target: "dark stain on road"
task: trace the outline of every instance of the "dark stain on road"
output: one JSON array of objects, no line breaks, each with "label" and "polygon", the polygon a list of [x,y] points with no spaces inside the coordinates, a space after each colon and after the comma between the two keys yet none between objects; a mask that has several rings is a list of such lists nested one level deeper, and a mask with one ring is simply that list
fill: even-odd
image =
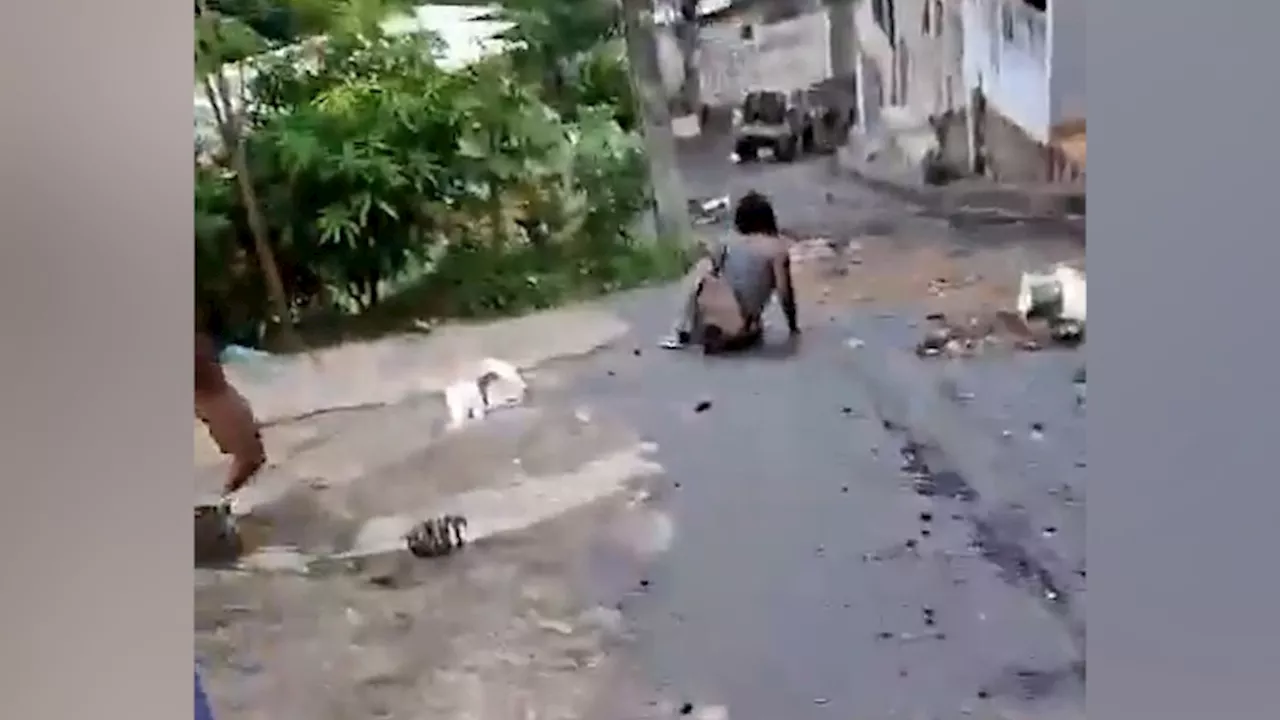
[{"label": "dark stain on road", "polygon": [[[1018,495],[1030,488],[1016,472],[981,487],[1009,487],[1009,495],[982,490],[948,457],[889,402],[866,391],[876,382],[858,362],[868,350],[909,346],[910,332],[886,333],[867,317],[838,320],[808,330],[799,349],[786,363],[763,357],[706,358],[690,352],[630,354],[631,347],[655,340],[670,321],[671,297],[655,291],[632,294],[619,308],[638,334],[603,355],[626,383],[594,370],[573,374],[571,393],[624,418],[657,444],[669,488],[663,503],[676,522],[675,546],[645,573],[651,584],[626,602],[642,664],[664,695],[727,704],[734,719],[925,716],[941,719],[965,717],[974,710],[976,693],[1016,705],[1081,702],[1074,685],[1016,673],[1009,668],[1041,668],[1046,677],[1083,661],[1064,631],[1062,606],[1072,609],[1076,589],[1062,583],[1042,544],[1077,539],[1084,527]],[[1054,432],[1052,441],[1024,448],[1020,441],[1002,445],[1007,453],[1055,451],[1076,437],[1067,424],[1041,408],[1033,409]],[[1035,522],[992,513],[1022,502]],[[714,413],[690,414],[692,404],[714,396]],[[1007,677],[1019,677],[1037,692],[1011,691]],[[844,344],[850,334],[866,340],[866,348],[852,353]],[[979,395],[999,397],[987,380],[972,383]],[[1026,371],[995,359],[1021,383]],[[981,397],[963,408],[986,411]],[[1058,528],[1050,540],[1041,535],[1043,526]]]}]

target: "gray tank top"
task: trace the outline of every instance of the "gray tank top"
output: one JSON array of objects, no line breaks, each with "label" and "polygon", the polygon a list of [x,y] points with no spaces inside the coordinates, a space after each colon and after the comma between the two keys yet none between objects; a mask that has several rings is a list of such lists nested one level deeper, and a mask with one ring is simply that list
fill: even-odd
[{"label": "gray tank top", "polygon": [[773,263],[773,255],[754,245],[738,234],[731,234],[721,239],[721,272],[733,290],[746,319],[759,321],[776,288]]}]

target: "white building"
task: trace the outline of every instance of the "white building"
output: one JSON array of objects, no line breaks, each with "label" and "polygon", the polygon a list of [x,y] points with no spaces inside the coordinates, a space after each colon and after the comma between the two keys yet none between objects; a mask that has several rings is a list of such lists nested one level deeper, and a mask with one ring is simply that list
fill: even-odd
[{"label": "white building", "polygon": [[[704,102],[711,105],[736,106],[750,90],[774,90],[786,92],[808,88],[831,76],[828,14],[818,3],[796,0],[783,6],[759,0],[733,3],[726,0],[703,0],[698,7],[702,17],[697,60],[701,93]],[[675,94],[683,80],[682,56],[667,15],[659,14],[658,49],[664,84],[669,93]]]},{"label": "white building", "polygon": [[964,26],[964,81],[967,92],[984,100],[985,112],[973,112],[973,132],[984,152],[987,172],[1002,180],[1022,181],[1069,179],[1083,169],[1083,130],[1086,113],[1084,57],[1085,49],[1084,0],[961,0]]},{"label": "white building", "polygon": [[937,133],[931,122],[943,128],[961,152],[947,156],[1005,181],[1057,180],[1074,173],[1062,153],[1083,134],[1084,102],[1084,0],[859,0],[854,19],[859,49],[856,60],[859,131],[894,149],[907,164],[919,164],[937,145]]}]

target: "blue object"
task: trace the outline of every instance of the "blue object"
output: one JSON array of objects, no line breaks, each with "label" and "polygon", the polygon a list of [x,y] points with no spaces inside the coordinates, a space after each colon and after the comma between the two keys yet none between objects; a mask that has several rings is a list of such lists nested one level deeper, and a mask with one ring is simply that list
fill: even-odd
[{"label": "blue object", "polygon": [[272,358],[271,354],[264,351],[249,347],[232,344],[224,347],[221,352],[220,356],[220,360],[224,362],[246,362],[253,361],[268,360]]},{"label": "blue object", "polygon": [[213,720],[213,714],[207,697],[203,690],[197,669],[194,678],[194,720]]}]

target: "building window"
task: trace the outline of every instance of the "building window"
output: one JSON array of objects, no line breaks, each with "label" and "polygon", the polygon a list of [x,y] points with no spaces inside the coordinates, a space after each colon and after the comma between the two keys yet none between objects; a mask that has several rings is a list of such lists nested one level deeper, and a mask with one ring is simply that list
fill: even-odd
[{"label": "building window", "polygon": [[897,35],[895,24],[896,10],[894,0],[872,0],[872,10],[875,21],[881,28],[889,40],[891,46],[896,46]]},{"label": "building window", "polygon": [[944,10],[942,0],[934,0],[933,6],[934,8],[932,21],[934,30],[935,37],[941,37],[943,33],[944,21]]},{"label": "building window", "polygon": [[922,35],[927,36],[931,35],[933,31],[931,25],[931,5],[927,0],[924,4],[922,16],[921,31]]},{"label": "building window", "polygon": [[1022,0],[1028,5],[1038,11],[1043,12],[1047,11],[1048,0]]},{"label": "building window", "polygon": [[748,23],[741,26],[740,34],[740,38],[745,41],[752,41],[754,38],[754,27]]}]

